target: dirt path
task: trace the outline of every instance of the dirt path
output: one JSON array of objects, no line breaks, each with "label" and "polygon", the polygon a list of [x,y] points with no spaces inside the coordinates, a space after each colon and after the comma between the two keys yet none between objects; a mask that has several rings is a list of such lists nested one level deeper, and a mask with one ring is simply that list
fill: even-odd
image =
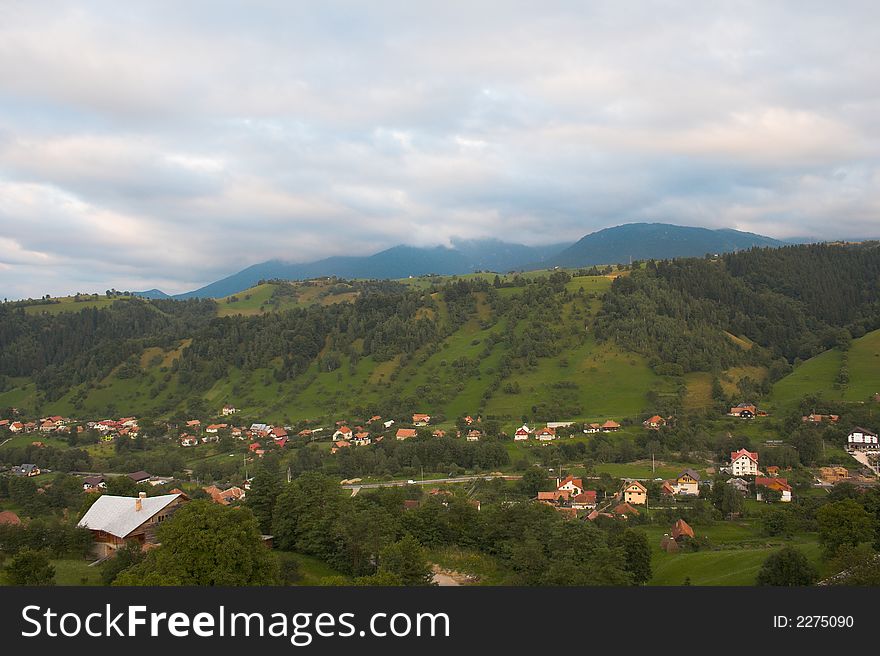
[{"label": "dirt path", "polygon": [[431,566],[434,573],[433,580],[438,586],[460,586],[461,584],[458,580],[444,570],[439,565],[435,564]]}]

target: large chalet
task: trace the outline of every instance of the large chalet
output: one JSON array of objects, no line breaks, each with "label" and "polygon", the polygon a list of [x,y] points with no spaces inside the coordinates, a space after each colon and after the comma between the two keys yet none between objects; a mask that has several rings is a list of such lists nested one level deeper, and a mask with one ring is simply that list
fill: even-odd
[{"label": "large chalet", "polygon": [[157,545],[156,532],[158,525],[169,518],[188,497],[180,493],[149,497],[143,491],[135,498],[102,494],[87,511],[77,526],[89,529],[92,533],[95,540],[94,550],[98,557],[108,556],[127,543],[133,541],[145,548]]}]

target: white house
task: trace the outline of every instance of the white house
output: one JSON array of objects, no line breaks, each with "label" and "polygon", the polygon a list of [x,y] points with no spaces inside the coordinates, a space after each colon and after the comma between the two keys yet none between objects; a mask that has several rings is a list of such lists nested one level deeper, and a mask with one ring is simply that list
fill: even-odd
[{"label": "white house", "polygon": [[568,490],[573,497],[581,494],[584,492],[584,486],[581,478],[576,478],[570,475],[561,481],[558,481],[557,486],[557,491]]},{"label": "white house", "polygon": [[556,431],[552,428],[546,427],[536,432],[536,439],[539,441],[551,441],[556,439]]},{"label": "white house", "polygon": [[231,405],[227,404],[223,406],[221,412],[223,416],[231,415],[236,413],[237,409]]},{"label": "white house", "polygon": [[878,450],[878,435],[871,431],[861,427],[855,427],[848,436],[848,447],[852,449],[861,450]]},{"label": "white house", "polygon": [[341,426],[333,433],[333,440],[350,440],[353,434],[353,432],[351,428],[347,426]]},{"label": "white house", "polygon": [[747,475],[756,476],[758,472],[758,452],[750,452],[745,449],[741,449],[731,453],[731,474],[735,477],[739,477]]}]

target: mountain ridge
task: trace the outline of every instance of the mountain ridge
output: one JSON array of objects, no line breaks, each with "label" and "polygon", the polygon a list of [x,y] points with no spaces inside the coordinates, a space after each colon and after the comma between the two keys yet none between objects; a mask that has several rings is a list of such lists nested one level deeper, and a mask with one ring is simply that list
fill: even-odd
[{"label": "mountain ridge", "polygon": [[[291,263],[276,259],[258,263],[194,290],[169,296],[177,299],[198,298],[222,298],[248,289],[261,280],[276,279],[300,280],[333,276],[352,279],[392,279],[429,274],[458,275],[480,271],[525,271],[553,267],[573,268],[597,265],[611,265],[636,260],[702,256],[708,253],[723,253],[754,247],[780,247],[791,242],[733,229],[712,229],[655,222],[622,224],[589,233],[573,244],[559,243],[542,246],[528,246],[491,238],[475,240],[453,239],[449,246],[422,247],[399,245],[365,256],[332,256],[312,262]],[[136,293],[149,298],[169,297],[159,290]]]}]

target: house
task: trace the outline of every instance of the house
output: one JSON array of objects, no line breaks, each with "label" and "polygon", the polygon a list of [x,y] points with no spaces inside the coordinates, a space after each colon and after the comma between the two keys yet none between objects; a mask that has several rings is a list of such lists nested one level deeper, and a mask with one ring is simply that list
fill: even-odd
[{"label": "house", "polygon": [[466,439],[467,441],[472,442],[479,441],[482,436],[482,431],[475,429],[473,429],[467,432]]},{"label": "house", "polygon": [[353,432],[351,428],[347,426],[343,425],[336,430],[333,435],[333,439],[336,440],[342,439],[343,440],[348,440],[352,438]]},{"label": "house", "polygon": [[622,425],[612,420],[609,420],[601,424],[600,428],[602,432],[611,432],[618,431]]},{"label": "house", "polygon": [[573,495],[578,495],[584,492],[584,486],[581,478],[575,478],[570,475],[561,481],[557,481],[557,490],[567,490]]},{"label": "house", "polygon": [[90,476],[83,479],[83,490],[86,492],[97,492],[106,489],[106,482],[104,476]]},{"label": "house", "polygon": [[600,432],[601,428],[601,424],[596,423],[585,424],[583,431],[586,434],[592,434]]},{"label": "house", "polygon": [[233,438],[238,439],[244,439],[244,432],[242,428],[238,427],[233,427],[230,433]]},{"label": "house", "polygon": [[556,430],[550,427],[546,427],[541,429],[535,433],[535,436],[538,441],[551,441],[556,439]]},{"label": "house", "polygon": [[744,495],[748,494],[749,490],[749,486],[748,482],[744,479],[737,477],[735,477],[727,480],[726,484],[732,487],[737,490],[740,494]]},{"label": "house", "polygon": [[268,434],[270,428],[267,424],[263,423],[253,423],[249,429],[252,433],[255,433],[263,435]]},{"label": "house", "polygon": [[211,424],[206,427],[205,432],[211,434],[217,434],[221,430],[225,430],[228,425],[224,423],[225,424]]},{"label": "house", "polygon": [[849,472],[845,467],[837,466],[832,466],[828,467],[820,467],[819,470],[821,479],[826,482],[835,482],[849,478]]},{"label": "house", "polygon": [[334,446],[330,449],[331,454],[337,453],[340,449],[345,448],[350,448],[351,446],[350,441],[340,440],[335,442],[334,441]]},{"label": "house", "polygon": [[214,502],[226,506],[233,502],[244,499],[246,495],[245,491],[236,486],[223,490],[214,485],[206,487],[202,489],[209,494]]},{"label": "house", "polygon": [[878,435],[870,430],[860,427],[855,427],[849,434],[847,438],[848,448],[856,450],[878,450]]},{"label": "house", "polygon": [[625,503],[636,505],[645,505],[647,502],[647,489],[641,482],[633,480],[623,488],[623,499]]},{"label": "house", "polygon": [[39,475],[42,472],[36,464],[25,463],[17,467],[12,467],[12,473],[17,476],[32,477]]},{"label": "house", "polygon": [[643,422],[644,427],[649,430],[658,430],[666,424],[666,420],[662,417],[658,415],[654,415]]},{"label": "house", "polygon": [[197,420],[190,420],[186,422],[187,429],[188,428],[192,430],[200,430],[201,424],[200,420],[195,419]]},{"label": "house", "polygon": [[368,423],[372,423],[377,422],[382,420],[382,417],[378,415],[373,415],[368,421]]},{"label": "house", "polygon": [[768,477],[756,477],[755,481],[756,493],[756,500],[763,501],[762,497],[761,488],[765,488],[778,491],[781,495],[780,501],[785,503],[792,501],[792,489],[786,479],[777,477],[770,478]]},{"label": "house", "polygon": [[24,425],[20,422],[16,421],[9,425],[9,431],[13,433],[17,433],[22,431],[24,429]]},{"label": "house", "polygon": [[404,440],[418,436],[417,435],[417,429],[401,428],[396,431],[396,440]]},{"label": "house", "polygon": [[673,484],[676,495],[690,495],[697,496],[699,492],[700,475],[693,469],[687,469],[679,475]]},{"label": "house", "polygon": [[822,423],[826,421],[832,423],[836,423],[839,419],[838,415],[831,414],[827,415],[817,414],[811,414],[806,416],[802,416],[802,421],[806,423],[813,424],[818,424]]},{"label": "house", "polygon": [[128,474],[128,477],[136,483],[140,484],[149,482],[151,478],[150,474],[142,470]]},{"label": "house", "polygon": [[288,439],[288,434],[287,430],[283,427],[273,427],[269,432],[269,434],[276,442],[281,439]]},{"label": "house", "polygon": [[441,429],[437,429],[432,432],[432,436],[437,438],[441,438],[446,436],[446,432]]},{"label": "house", "polygon": [[755,417],[758,413],[756,406],[749,404],[741,404],[730,409],[728,415],[740,418],[746,418],[750,419]]},{"label": "house", "polygon": [[554,491],[539,491],[536,498],[539,502],[551,505],[565,504],[568,503],[572,496],[570,491],[566,490],[558,490]]},{"label": "house", "polygon": [[370,433],[366,432],[358,432],[352,438],[351,442],[357,446],[365,446],[370,444],[371,440]]},{"label": "house", "polygon": [[514,441],[521,441],[528,440],[532,433],[531,429],[525,424],[519,428],[515,430],[514,437]]},{"label": "house", "polygon": [[758,472],[758,452],[749,452],[747,449],[741,449],[731,453],[731,474],[736,477],[747,476],[755,476]]},{"label": "house", "polygon": [[10,511],[0,511],[0,525],[21,525],[21,520],[18,515],[14,512]]},{"label": "house", "polygon": [[190,447],[198,445],[199,441],[197,437],[188,434],[184,434],[179,437],[180,446],[185,447]]},{"label": "house", "polygon": [[688,525],[686,521],[680,518],[674,523],[671,533],[672,538],[678,542],[685,538],[696,538],[693,529]]},{"label": "house", "polygon": [[235,414],[238,411],[235,407],[229,404],[227,404],[222,407],[221,414],[223,416],[227,416]]},{"label": "house", "polygon": [[669,481],[663,481],[661,485],[661,495],[666,496],[673,496],[676,494],[675,489]]},{"label": "house", "polygon": [[386,429],[391,427],[395,422],[393,419],[391,419],[384,422],[383,421],[383,425]]},{"label": "house", "polygon": [[629,503],[625,502],[617,505],[612,509],[612,513],[625,519],[630,516],[637,516],[641,513]]},{"label": "house", "polygon": [[182,494],[172,494],[150,497],[142,492],[135,498],[102,494],[89,509],[77,525],[91,531],[95,541],[94,550],[98,557],[108,556],[127,543],[134,542],[145,548],[157,545],[156,530],[158,525],[168,519],[186,500]]},{"label": "house", "polygon": [[431,416],[427,414],[417,413],[412,415],[412,423],[416,426],[427,426],[430,421]]},{"label": "house", "polygon": [[778,466],[774,466],[770,465],[766,469],[768,476],[778,476],[779,471],[779,467]]},{"label": "house", "polygon": [[594,509],[597,503],[597,492],[594,490],[586,490],[581,493],[576,495],[571,498],[572,507],[578,509]]}]

